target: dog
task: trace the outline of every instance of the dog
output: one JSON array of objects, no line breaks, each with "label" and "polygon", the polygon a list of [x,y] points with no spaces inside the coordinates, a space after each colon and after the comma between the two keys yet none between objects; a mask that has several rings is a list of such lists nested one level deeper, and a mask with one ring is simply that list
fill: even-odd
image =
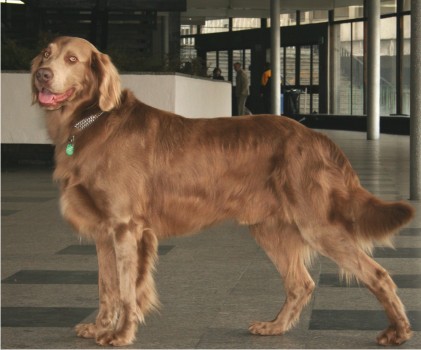
[{"label": "dog", "polygon": [[267,335],[285,334],[296,322],[316,286],[307,269],[313,254],[317,253],[332,259],[342,269],[366,285],[384,307],[391,325],[377,336],[378,345],[400,345],[411,337],[412,331],[402,303],[396,293],[396,286],[387,272],[369,256],[374,243],[386,241],[415,215],[413,207],[403,201],[387,202],[375,197],[361,186],[359,179],[343,152],[327,137],[285,117],[271,115],[245,116],[236,118],[190,119],[148,106],[136,99],[130,90],[122,90],[118,72],[108,56],[82,38],[58,37],[33,59],[31,68],[33,101],[45,109],[47,130],[55,148],[55,168],[53,176],[60,186],[60,204],[62,215],[79,234],[93,240],[96,245],[99,270],[99,309],[95,323],[79,324],[75,328],[78,337],[93,338],[100,345],[124,346],[133,343],[139,323],[143,321],[146,314],[159,306],[153,277],[159,239],[195,232],[212,224],[231,219],[249,227],[252,235],[279,271],[284,282],[286,299],[277,317],[269,322],[253,322],[248,329],[252,334]]}]

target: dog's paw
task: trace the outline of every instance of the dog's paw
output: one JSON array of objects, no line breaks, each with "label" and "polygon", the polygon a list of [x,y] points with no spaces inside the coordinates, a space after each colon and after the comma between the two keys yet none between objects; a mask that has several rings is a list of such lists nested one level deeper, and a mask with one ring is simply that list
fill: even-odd
[{"label": "dog's paw", "polygon": [[249,326],[249,330],[252,334],[261,335],[280,335],[284,333],[284,330],[273,322],[254,322]]},{"label": "dog's paw", "polygon": [[96,336],[96,325],[93,323],[82,323],[75,326],[75,329],[77,336],[84,338],[95,338]]},{"label": "dog's paw", "polygon": [[132,344],[134,340],[134,337],[130,338],[129,337],[116,334],[112,331],[107,331],[100,334],[96,337],[96,343],[102,346],[106,346],[110,345],[119,347],[124,346],[126,346]]},{"label": "dog's paw", "polygon": [[395,345],[400,345],[411,338],[413,334],[409,325],[405,327],[399,328],[395,326],[391,325],[377,336],[377,343],[384,346]]}]

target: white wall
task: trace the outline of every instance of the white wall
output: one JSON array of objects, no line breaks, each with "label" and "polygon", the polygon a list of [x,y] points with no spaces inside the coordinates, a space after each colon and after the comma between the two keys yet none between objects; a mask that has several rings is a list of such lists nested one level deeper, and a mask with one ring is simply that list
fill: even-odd
[{"label": "white wall", "polygon": [[[130,88],[141,101],[152,106],[191,118],[198,118],[203,117],[210,118],[222,116],[231,116],[231,83],[204,79],[169,73],[171,74],[121,74],[122,88]],[[31,105],[30,73],[1,73],[1,143],[22,143],[45,144],[50,143],[45,130],[43,111],[36,105]]]}]

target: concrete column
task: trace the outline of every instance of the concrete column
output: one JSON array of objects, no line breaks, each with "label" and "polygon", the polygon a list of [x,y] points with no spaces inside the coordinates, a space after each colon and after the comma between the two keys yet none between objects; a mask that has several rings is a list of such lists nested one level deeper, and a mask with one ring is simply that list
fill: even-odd
[{"label": "concrete column", "polygon": [[368,26],[368,68],[367,66],[368,74],[368,91],[367,96],[368,100],[367,119],[367,140],[377,140],[380,136],[380,0],[367,0]]},{"label": "concrete column", "polygon": [[271,113],[278,115],[280,114],[280,87],[281,83],[280,78],[281,74],[280,57],[280,47],[281,43],[280,26],[280,0],[271,0],[270,4],[271,26],[271,69],[272,73],[271,82]]},{"label": "concrete column", "polygon": [[421,200],[421,2],[418,0],[411,0],[411,71],[410,94],[410,200]]}]

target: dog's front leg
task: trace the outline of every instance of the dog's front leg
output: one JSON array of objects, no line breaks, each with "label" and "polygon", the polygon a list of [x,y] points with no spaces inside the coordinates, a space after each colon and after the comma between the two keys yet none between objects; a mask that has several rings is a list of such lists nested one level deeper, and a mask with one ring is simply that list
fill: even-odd
[{"label": "dog's front leg", "polygon": [[101,339],[105,333],[106,334],[114,329],[116,324],[120,297],[118,283],[116,257],[114,245],[114,238],[110,235],[107,234],[96,239],[96,246],[98,262],[99,274],[98,287],[99,285],[99,296],[100,302],[98,315],[95,323],[82,324],[76,325],[76,331],[78,336],[86,338],[94,338]]},{"label": "dog's front leg", "polygon": [[[138,265],[137,247],[138,231],[131,229],[124,224],[117,229],[114,239],[114,243],[116,267],[116,280],[114,285],[119,298],[117,316],[116,322],[113,329],[106,329],[102,332],[98,332],[96,338],[97,343],[101,345],[106,345],[123,346],[131,344],[135,338],[139,317],[137,313],[136,292],[136,284]],[[99,323],[107,319],[108,322],[110,313],[104,313],[105,317],[101,319],[99,314]],[[113,284],[108,281],[104,285],[112,286]],[[105,297],[103,300],[110,301]]]}]

